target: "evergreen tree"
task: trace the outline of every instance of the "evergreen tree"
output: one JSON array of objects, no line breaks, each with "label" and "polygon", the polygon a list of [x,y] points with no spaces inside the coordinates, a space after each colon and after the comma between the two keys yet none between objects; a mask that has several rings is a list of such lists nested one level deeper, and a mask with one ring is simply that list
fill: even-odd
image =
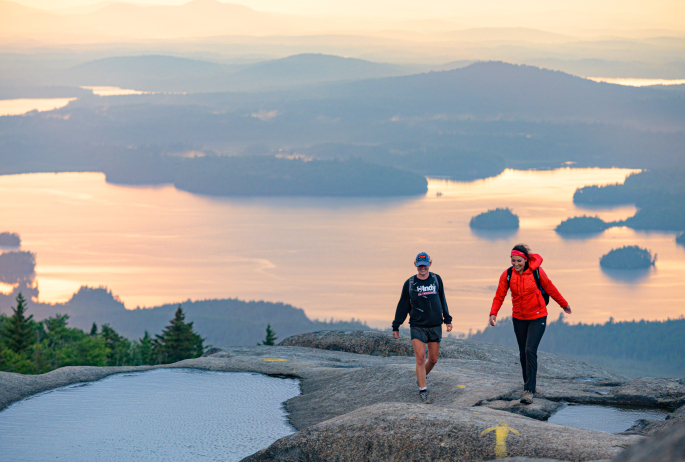
[{"label": "evergreen tree", "polygon": [[90,335],[93,336],[97,335],[97,325],[94,321],[93,323],[90,331]]},{"label": "evergreen tree", "polygon": [[153,364],[154,355],[153,354],[153,341],[150,336],[148,331],[146,329],[143,337],[139,339],[138,350],[138,357],[141,364]]},{"label": "evergreen tree", "polygon": [[105,340],[105,344],[107,351],[107,366],[120,366],[132,363],[132,346],[130,341],[119,334],[108,324],[103,324],[101,327],[101,331],[100,336]]},{"label": "evergreen tree", "polygon": [[25,318],[26,308],[26,300],[20,292],[16,298],[17,306],[12,308],[14,314],[4,324],[2,333],[3,341],[8,348],[16,353],[21,353],[27,350],[29,346],[36,342],[35,333],[35,323],[32,322],[33,314]]},{"label": "evergreen tree", "polygon": [[170,325],[165,327],[161,335],[156,335],[153,341],[153,352],[156,362],[166,364],[176,362],[184,359],[188,359],[198,357],[203,353],[203,339],[193,331],[193,322],[185,323],[185,314],[183,313],[181,305],[179,305],[174,319],[170,321]]},{"label": "evergreen tree", "polygon": [[275,331],[271,328],[270,323],[268,323],[266,329],[266,337],[264,341],[263,340],[262,345],[273,346],[275,345],[275,341],[278,337],[275,335]]}]

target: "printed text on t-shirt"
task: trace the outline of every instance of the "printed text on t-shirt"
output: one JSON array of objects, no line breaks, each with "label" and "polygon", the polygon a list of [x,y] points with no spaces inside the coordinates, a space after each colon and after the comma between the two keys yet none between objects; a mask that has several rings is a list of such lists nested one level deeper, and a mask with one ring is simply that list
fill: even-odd
[{"label": "printed text on t-shirt", "polygon": [[436,284],[432,284],[427,286],[424,285],[415,287],[417,292],[419,296],[424,296],[433,294],[437,294],[436,288],[437,290]]}]

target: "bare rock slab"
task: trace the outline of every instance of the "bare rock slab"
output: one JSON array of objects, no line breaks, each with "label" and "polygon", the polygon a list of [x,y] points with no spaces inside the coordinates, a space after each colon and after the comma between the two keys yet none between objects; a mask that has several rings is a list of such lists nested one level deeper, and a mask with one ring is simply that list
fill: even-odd
[{"label": "bare rock slab", "polygon": [[564,404],[536,397],[531,405],[521,404],[519,400],[497,400],[484,402],[480,405],[493,409],[505,411],[539,420],[546,420],[558,409]]},{"label": "bare rock slab", "polygon": [[627,449],[612,461],[614,462],[681,462],[685,461],[685,423],[680,423],[656,434]]},{"label": "bare rock slab", "polygon": [[323,422],[281,439],[266,449],[244,459],[243,462],[282,461],[334,461],[338,462],[379,461],[412,461],[451,462],[456,460],[483,461],[508,457],[524,457],[571,461],[586,461],[612,458],[625,448],[638,441],[643,437],[631,435],[618,435],[559,426],[504,412],[481,407],[464,409],[446,408],[416,404],[388,404],[369,406]]}]

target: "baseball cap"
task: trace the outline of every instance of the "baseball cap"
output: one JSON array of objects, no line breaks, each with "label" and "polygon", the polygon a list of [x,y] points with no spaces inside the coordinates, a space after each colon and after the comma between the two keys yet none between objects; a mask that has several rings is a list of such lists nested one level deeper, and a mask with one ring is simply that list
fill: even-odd
[{"label": "baseball cap", "polygon": [[415,262],[415,266],[429,266],[431,262],[431,258],[430,257],[427,253],[423,252],[420,252],[416,257]]}]

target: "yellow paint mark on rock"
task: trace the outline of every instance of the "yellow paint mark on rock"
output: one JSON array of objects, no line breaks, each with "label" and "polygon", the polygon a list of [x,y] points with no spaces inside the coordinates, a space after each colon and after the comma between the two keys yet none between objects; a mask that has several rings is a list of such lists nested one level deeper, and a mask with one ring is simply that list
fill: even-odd
[{"label": "yellow paint mark on rock", "polygon": [[457,385],[457,388],[464,389],[467,387],[464,385]]},{"label": "yellow paint mark on rock", "polygon": [[288,359],[272,358],[266,358],[262,360],[265,361],[289,361]]},{"label": "yellow paint mark on rock", "polygon": [[495,455],[497,459],[507,458],[508,456],[506,444],[506,440],[509,433],[510,432],[520,435],[518,431],[511,427],[503,420],[501,420],[498,426],[488,428],[482,432],[481,431],[481,436],[483,436],[490,432],[494,431],[496,439],[495,448]]}]

